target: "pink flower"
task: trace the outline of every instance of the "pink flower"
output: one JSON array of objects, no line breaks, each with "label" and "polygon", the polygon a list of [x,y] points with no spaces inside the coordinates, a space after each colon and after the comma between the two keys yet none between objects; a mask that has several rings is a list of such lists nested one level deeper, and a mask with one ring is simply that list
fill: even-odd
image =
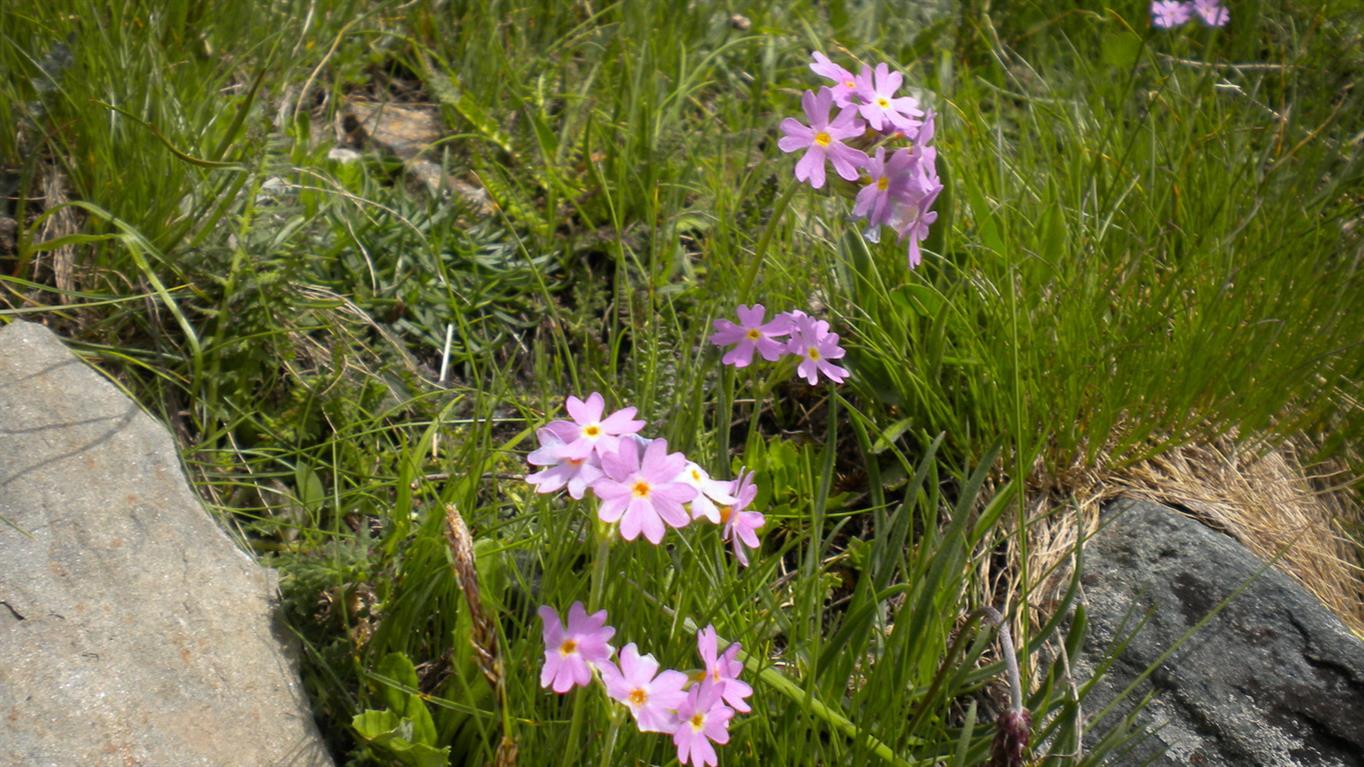
[{"label": "pink flower", "polygon": [[635,419],[636,408],[628,407],[614,412],[603,419],[604,399],[599,393],[593,392],[585,402],[572,395],[567,398],[566,407],[573,421],[555,420],[547,426],[566,443],[559,452],[562,459],[585,459],[594,452],[599,459],[616,451],[621,436],[637,433],[646,423]]},{"label": "pink flower", "polygon": [[856,109],[844,108],[831,122],[827,116],[833,104],[833,92],[828,88],[821,88],[818,94],[807,90],[802,97],[802,106],[811,125],[807,126],[792,118],[785,118],[779,126],[785,135],[778,142],[779,149],[788,153],[803,149],[807,150],[795,167],[795,177],[800,181],[807,181],[815,189],[823,188],[825,180],[825,159],[831,161],[838,175],[849,181],[857,180],[857,170],[866,160],[866,155],[859,150],[846,146],[842,140],[860,136],[865,130],[863,125],[856,120]]},{"label": "pink flower", "polygon": [[619,451],[602,458],[602,469],[605,475],[592,486],[593,491],[602,502],[598,511],[599,518],[606,523],[620,522],[621,536],[631,542],[642,532],[647,540],[656,545],[660,543],[665,530],[664,523],[678,529],[691,521],[683,506],[698,494],[695,489],[677,479],[687,461],[681,453],[668,454],[666,439],[655,439],[645,448],[641,459],[639,445],[632,439],[620,441]]},{"label": "pink flower", "polygon": [[600,670],[609,696],[627,706],[634,717],[640,731],[670,733],[674,731],[676,722],[674,712],[687,698],[685,688],[689,682],[688,676],[680,671],[668,670],[658,673],[659,664],[652,655],[640,655],[634,643],[629,643],[620,652],[620,669],[612,664],[604,664]]},{"label": "pink flower", "polygon": [[846,369],[833,364],[830,360],[842,358],[846,352],[838,345],[839,335],[829,332],[828,322],[817,320],[802,314],[793,317],[793,331],[787,347],[788,353],[799,356],[803,359],[797,368],[797,373],[814,386],[818,381],[818,374],[822,373],[836,383],[842,383],[849,373]]},{"label": "pink flower", "polygon": [[855,75],[847,69],[835,64],[824,54],[820,52],[812,52],[813,63],[808,66],[815,73],[832,81],[829,87],[833,96],[833,103],[840,108],[851,105],[857,93],[857,85]]},{"label": "pink flower", "polygon": [[536,431],[541,446],[527,457],[531,465],[550,467],[525,477],[527,481],[534,486],[537,493],[553,493],[566,486],[572,498],[581,499],[590,485],[602,476],[600,462],[595,453],[590,453],[584,458],[564,458],[562,454],[566,444],[554,428],[544,427]]},{"label": "pink flower", "polygon": [[737,368],[743,368],[751,363],[753,351],[757,350],[768,362],[781,358],[784,344],[776,339],[786,336],[790,330],[790,322],[780,315],[770,322],[764,323],[765,307],[759,303],[751,306],[739,305],[736,309],[740,321],[737,325],[729,320],[719,319],[713,321],[714,334],[709,339],[711,344],[719,346],[735,344],[722,358],[722,363],[732,365]]},{"label": "pink flower", "polygon": [[567,630],[561,623],[557,612],[546,604],[537,610],[543,624],[543,637],[545,644],[545,659],[540,681],[542,687],[551,687],[557,693],[566,693],[575,686],[587,686],[592,680],[590,664],[603,664],[609,661],[613,648],[607,642],[616,631],[613,627],[605,626],[607,615],[605,609],[588,616],[581,602],[574,602],[569,609]]},{"label": "pink flower", "polygon": [[738,679],[738,675],[743,669],[743,663],[736,659],[741,647],[739,643],[731,643],[721,655],[717,653],[718,637],[712,624],[698,632],[698,651],[705,665],[705,683],[715,685],[724,702],[739,712],[747,713],[751,709],[744,699],[753,693],[752,687]]},{"label": "pink flower", "polygon": [[1229,10],[1221,4],[1220,0],[1193,0],[1193,10],[1207,26],[1221,27],[1226,25],[1229,21]]},{"label": "pink flower", "polygon": [[930,210],[943,186],[938,182],[925,196],[899,201],[894,206],[888,223],[896,231],[899,240],[909,239],[908,254],[908,262],[911,269],[917,267],[922,261],[921,242],[927,238],[930,232],[930,225],[937,219],[937,212]]},{"label": "pink flower", "polygon": [[877,227],[889,221],[892,199],[897,187],[902,186],[912,176],[914,159],[909,151],[901,150],[893,154],[888,163],[885,159],[885,147],[878,147],[875,155],[866,163],[867,182],[857,195],[853,211],[853,215],[866,217],[870,227]]},{"label": "pink flower", "polygon": [[692,764],[698,767],[716,767],[719,758],[710,742],[725,744],[729,741],[728,725],[735,712],[721,702],[719,688],[709,682],[693,686],[687,697],[677,709],[678,721],[672,737],[678,750],[678,759],[681,764]]},{"label": "pink flower", "polygon": [[753,483],[753,473],[741,471],[734,483],[731,491],[736,499],[732,505],[720,507],[720,519],[723,526],[722,538],[731,542],[736,557],[742,565],[747,566],[749,562],[745,548],[756,550],[761,545],[755,531],[766,523],[763,513],[746,510],[757,495],[757,487]]},{"label": "pink flower", "polygon": [[1159,28],[1167,29],[1179,26],[1189,21],[1191,14],[1191,8],[1185,3],[1178,0],[1155,0],[1151,4],[1150,9],[1153,25]]},{"label": "pink flower", "polygon": [[703,517],[718,525],[721,521],[721,510],[716,504],[733,504],[737,499],[729,493],[733,483],[711,479],[704,469],[693,462],[688,462],[677,479],[695,489],[698,493],[691,503],[691,518],[696,519]]},{"label": "pink flower", "polygon": [[865,101],[857,109],[873,130],[888,132],[896,130],[908,133],[918,127],[923,112],[919,107],[918,101],[911,97],[896,97],[895,93],[903,82],[903,76],[898,72],[891,72],[887,64],[879,63],[874,71],[865,65],[857,79],[859,93]]}]

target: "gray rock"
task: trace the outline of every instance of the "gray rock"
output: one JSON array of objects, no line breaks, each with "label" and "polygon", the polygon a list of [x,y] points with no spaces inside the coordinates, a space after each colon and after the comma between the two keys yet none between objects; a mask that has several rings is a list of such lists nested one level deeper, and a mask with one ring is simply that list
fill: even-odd
[{"label": "gray rock", "polygon": [[184,478],[169,434],[101,375],[72,355],[52,333],[39,325],[17,322],[0,329],[0,660],[0,765],[35,767],[83,765],[204,766],[332,765],[318,735],[277,615],[273,574],[242,553],[206,513]]},{"label": "gray rock", "polygon": [[[1090,633],[1076,671],[1082,680],[1149,612],[1150,616],[1085,703],[1086,713],[1095,714],[1224,599],[1248,581],[1249,585],[1134,691],[1133,699],[1154,691],[1155,698],[1136,722],[1156,731],[1112,764],[1201,765],[1267,766],[1364,764],[1364,646],[1310,593],[1230,538],[1168,508],[1147,502],[1122,500],[1105,509],[1105,527],[1086,545],[1083,577]],[[1121,715],[1131,710],[1130,702],[1117,707]],[[1099,730],[1106,730],[1116,719],[1105,719]]]}]

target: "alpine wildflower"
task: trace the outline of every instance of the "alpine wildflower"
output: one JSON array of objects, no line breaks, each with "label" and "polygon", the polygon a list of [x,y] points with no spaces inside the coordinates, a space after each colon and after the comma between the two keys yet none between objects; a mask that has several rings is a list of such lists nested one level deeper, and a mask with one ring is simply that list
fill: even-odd
[{"label": "alpine wildflower", "polygon": [[579,500],[583,498],[587,489],[602,476],[600,462],[594,452],[583,458],[565,458],[562,453],[566,443],[556,430],[548,427],[541,427],[536,432],[540,447],[530,453],[527,460],[531,465],[549,467],[526,477],[527,482],[533,485],[537,493],[553,493],[567,486],[570,497]]},{"label": "alpine wildflower", "polygon": [[746,713],[751,710],[745,699],[753,694],[753,687],[738,679],[738,675],[743,669],[743,663],[736,658],[741,648],[739,643],[731,643],[722,654],[718,652],[718,636],[712,624],[698,632],[698,651],[704,664],[704,683],[715,684],[724,703],[741,713]]},{"label": "alpine wildflower", "polygon": [[641,455],[638,443],[634,439],[621,440],[618,452],[605,456],[602,461],[603,477],[592,485],[593,492],[602,502],[598,510],[599,519],[608,523],[620,522],[621,536],[631,542],[642,533],[647,540],[656,545],[661,542],[666,525],[676,528],[685,527],[691,520],[683,505],[696,497],[698,490],[677,479],[687,461],[681,453],[667,453],[667,441],[660,438],[650,442]]},{"label": "alpine wildflower", "polygon": [[729,740],[728,726],[735,712],[722,703],[720,689],[709,681],[692,687],[687,697],[677,709],[677,722],[673,735],[673,741],[678,750],[678,760],[680,764],[691,764],[697,767],[715,767],[718,763],[718,757],[711,743],[726,744]]},{"label": "alpine wildflower", "polygon": [[831,121],[828,115],[833,103],[833,91],[823,86],[817,94],[807,90],[802,97],[802,107],[809,122],[808,126],[793,118],[785,118],[780,125],[784,136],[777,143],[782,152],[790,153],[802,149],[807,150],[795,166],[795,177],[816,189],[823,188],[825,181],[825,160],[831,161],[838,175],[849,182],[858,179],[858,169],[866,162],[866,155],[861,151],[843,144],[844,140],[858,137],[865,132],[865,126],[856,119],[856,109],[850,107],[842,109]]},{"label": "alpine wildflower", "polygon": [[809,66],[811,70],[817,74],[830,80],[832,84],[828,86],[833,96],[833,104],[841,108],[852,105],[858,93],[858,86],[855,75],[850,71],[834,63],[825,54],[816,51],[811,53],[813,61]]},{"label": "alpine wildflower", "polygon": [[1189,21],[1191,14],[1191,9],[1186,3],[1179,0],[1154,0],[1151,4],[1150,9],[1153,25],[1159,28],[1168,29],[1180,26]]},{"label": "alpine wildflower", "polygon": [[734,483],[731,491],[736,500],[733,504],[721,507],[719,511],[720,521],[722,525],[722,539],[730,542],[736,557],[742,566],[750,564],[745,548],[755,550],[761,545],[755,531],[765,525],[765,516],[760,512],[747,510],[757,495],[757,487],[753,482],[754,473],[741,471]]},{"label": "alpine wildflower", "polygon": [[626,705],[630,710],[641,732],[673,733],[676,724],[674,712],[687,698],[686,686],[690,683],[687,675],[681,671],[671,670],[658,671],[659,663],[651,654],[641,655],[633,642],[624,646],[619,655],[620,667],[607,663],[599,669],[609,697]]},{"label": "alpine wildflower", "polygon": [[769,322],[764,322],[766,309],[761,303],[750,306],[741,305],[737,306],[738,324],[725,319],[713,320],[714,333],[709,338],[710,343],[717,346],[735,345],[722,358],[722,363],[741,368],[750,365],[755,349],[766,361],[775,361],[783,355],[784,343],[778,340],[790,333],[790,321],[780,315]]},{"label": "alpine wildflower", "polygon": [[563,459],[585,459],[594,453],[599,459],[617,451],[621,437],[636,433],[645,426],[645,421],[635,420],[636,408],[629,407],[618,410],[603,418],[604,400],[601,394],[593,391],[585,401],[573,396],[567,397],[566,408],[573,421],[558,420],[547,425],[566,442],[560,452]]},{"label": "alpine wildflower", "polygon": [[537,610],[543,624],[543,638],[545,645],[545,658],[540,680],[541,687],[551,687],[556,693],[564,694],[576,686],[587,686],[592,680],[591,665],[607,664],[614,649],[607,642],[615,633],[614,627],[606,626],[607,614],[604,610],[588,615],[581,602],[575,602],[569,607],[567,628],[562,624],[556,610],[544,604]]},{"label": "alpine wildflower", "polygon": [[1229,22],[1230,14],[1228,9],[1218,0],[1193,0],[1193,10],[1200,18],[1205,25],[1213,27],[1223,27]]},{"label": "alpine wildflower", "polygon": [[787,349],[788,353],[801,357],[801,361],[797,367],[798,374],[806,379],[810,385],[817,385],[820,372],[835,383],[842,383],[850,373],[846,369],[834,364],[831,360],[842,358],[846,352],[838,345],[839,334],[829,332],[829,326],[826,321],[814,319],[802,313],[793,317],[793,327]]},{"label": "alpine wildflower", "polygon": [[732,483],[713,479],[696,463],[689,461],[677,479],[695,489],[698,493],[691,502],[691,515],[693,519],[705,518],[718,525],[721,521],[720,507],[715,504],[734,504],[737,499],[729,493]]},{"label": "alpine wildflower", "polygon": [[924,113],[919,107],[917,99],[910,97],[896,97],[896,93],[903,81],[903,76],[898,72],[892,72],[886,63],[879,63],[874,71],[869,67],[864,67],[857,79],[858,93],[865,101],[857,107],[859,112],[873,130],[886,133],[897,131],[908,133],[917,128]]}]

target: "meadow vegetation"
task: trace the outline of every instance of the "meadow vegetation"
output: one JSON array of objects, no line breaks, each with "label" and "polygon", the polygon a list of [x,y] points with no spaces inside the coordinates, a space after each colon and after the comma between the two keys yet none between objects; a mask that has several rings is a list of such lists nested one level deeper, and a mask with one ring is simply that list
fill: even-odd
[{"label": "meadow vegetation", "polygon": [[[1037,764],[1097,763],[1133,733],[1084,703],[1087,683],[1066,673],[1085,621],[1061,621],[1074,602],[1073,556],[1041,571],[1029,553],[1034,526],[1066,524],[1077,477],[1120,469],[1176,447],[1232,436],[1254,446],[1301,439],[1359,477],[1364,430],[1363,115],[1361,13],[1350,0],[1235,2],[1226,28],[1153,29],[1143,2],[896,3],[432,1],[293,0],[258,4],[60,0],[9,4],[0,15],[0,260],[0,320],[44,321],[173,429],[194,484],[241,544],[278,570],[316,712],[340,764],[671,763],[670,740],[621,725],[623,710],[593,688],[561,696],[541,687],[541,605],[607,610],[618,647],[633,641],[668,667],[695,670],[698,628],[740,643],[752,711],[733,720],[721,764],[984,764],[1008,699],[997,633],[983,608],[998,607],[1013,625]],[[872,244],[848,221],[852,201],[802,187],[777,143],[781,118],[798,114],[812,50],[858,64],[891,61],[938,115],[939,217],[915,270],[892,236]],[[537,493],[525,480],[537,429],[592,392],[639,413],[649,432],[723,480],[754,471],[763,545],[741,567],[713,528],[687,526],[657,545],[614,537],[585,501]],[[809,386],[789,360],[734,370],[708,341],[714,322],[753,302],[828,319],[847,349],[848,381]],[[353,114],[353,104],[431,108],[443,130],[421,155],[438,181],[376,144]],[[1081,732],[1108,734],[1083,749]]]}]

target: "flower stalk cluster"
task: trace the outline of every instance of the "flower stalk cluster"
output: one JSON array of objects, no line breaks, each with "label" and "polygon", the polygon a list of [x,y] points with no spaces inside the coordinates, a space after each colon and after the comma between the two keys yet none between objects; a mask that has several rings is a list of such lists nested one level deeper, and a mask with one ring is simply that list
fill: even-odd
[{"label": "flower stalk cluster", "polygon": [[764,321],[766,310],[762,304],[737,306],[738,324],[722,318],[713,322],[714,333],[708,341],[715,346],[733,345],[722,358],[722,363],[739,368],[748,367],[755,351],[771,363],[789,355],[801,358],[796,372],[811,385],[817,385],[820,373],[835,383],[842,383],[849,375],[849,371],[831,362],[844,357],[845,351],[839,344],[839,335],[830,331],[828,321],[814,319],[798,309],[781,313],[768,322]]},{"label": "flower stalk cluster", "polygon": [[1230,13],[1220,0],[1154,0],[1150,6],[1153,26],[1163,29],[1170,29],[1184,25],[1196,17],[1205,25],[1211,27],[1223,27],[1229,22]]},{"label": "flower stalk cluster", "polygon": [[827,181],[825,163],[831,164],[845,192],[856,197],[853,215],[866,223],[865,237],[878,243],[881,225],[889,226],[901,241],[908,240],[908,260],[911,269],[922,263],[921,245],[938,214],[931,209],[943,187],[936,170],[936,150],[931,144],[935,130],[935,116],[914,97],[897,95],[904,77],[882,62],[874,70],[866,65],[856,75],[815,51],[810,69],[831,82],[815,91],[806,90],[801,98],[806,124],[794,118],[783,119],[778,147],[785,153],[804,151],[795,168],[796,179],[820,190]]},{"label": "flower stalk cluster", "polygon": [[618,665],[610,659],[615,650],[609,643],[616,630],[608,624],[605,609],[589,615],[580,601],[570,605],[566,626],[552,606],[540,606],[538,613],[543,623],[544,657],[540,685],[562,694],[600,679],[608,698],[627,707],[639,731],[671,735],[679,763],[703,766],[719,764],[714,745],[728,743],[730,722],[736,713],[748,713],[751,709],[746,699],[753,693],[752,687],[738,678],[744,666],[737,658],[741,648],[737,642],[720,651],[714,626],[708,626],[697,633],[697,648],[703,667],[691,674],[671,669],[659,671],[660,663],[650,654],[642,654],[633,642],[622,647]]},{"label": "flower stalk cluster", "polygon": [[595,391],[585,401],[570,395],[565,403],[570,419],[555,420],[536,431],[540,446],[527,457],[530,464],[543,468],[525,478],[540,493],[554,493],[566,488],[572,498],[582,500],[589,491],[598,499],[597,516],[602,522],[615,526],[622,538],[630,542],[641,536],[654,545],[660,544],[668,528],[680,529],[702,519],[721,526],[721,538],[730,543],[740,564],[748,565],[748,552],[761,545],[755,532],[766,523],[763,513],[748,509],[758,494],[751,472],[741,471],[735,480],[715,480],[699,465],[678,452],[669,452],[666,440],[640,436],[646,422],[635,419],[636,409],[630,406],[604,416],[604,397]]}]

